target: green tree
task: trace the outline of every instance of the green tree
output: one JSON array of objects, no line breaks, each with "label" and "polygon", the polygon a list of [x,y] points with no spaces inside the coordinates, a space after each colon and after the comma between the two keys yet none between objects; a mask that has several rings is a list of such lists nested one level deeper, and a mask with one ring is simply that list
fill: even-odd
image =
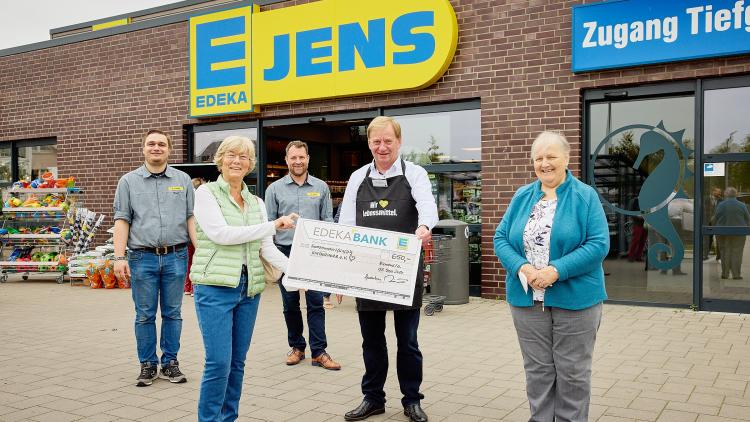
[{"label": "green tree", "polygon": [[427,156],[431,164],[432,163],[440,163],[440,155],[439,148],[440,148],[436,139],[433,135],[430,135],[430,141],[427,148]]}]

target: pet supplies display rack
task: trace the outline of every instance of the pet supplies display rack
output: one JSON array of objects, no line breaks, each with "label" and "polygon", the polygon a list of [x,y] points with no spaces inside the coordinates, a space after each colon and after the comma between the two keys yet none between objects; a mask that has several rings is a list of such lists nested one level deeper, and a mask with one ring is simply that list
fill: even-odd
[{"label": "pet supplies display rack", "polygon": [[[59,283],[63,283],[65,274],[67,270],[66,259],[70,231],[68,226],[67,209],[81,205],[82,190],[78,188],[14,188],[7,190],[8,198],[3,201],[0,236],[0,282],[7,282],[9,274],[22,274],[22,279],[26,281],[31,273],[48,275]],[[55,195],[57,206],[43,206],[38,202],[31,206],[8,206],[10,198],[17,198],[23,201],[32,195],[41,196]],[[27,260],[30,255],[38,259]],[[37,230],[29,230],[35,226]]]}]

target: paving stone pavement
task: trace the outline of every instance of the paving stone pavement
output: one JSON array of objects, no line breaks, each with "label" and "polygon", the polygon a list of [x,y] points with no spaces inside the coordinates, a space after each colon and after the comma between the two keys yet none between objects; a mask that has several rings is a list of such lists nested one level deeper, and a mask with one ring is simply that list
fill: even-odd
[{"label": "paving stone pavement", "polygon": [[[159,379],[148,389],[133,386],[138,372],[132,323],[134,315],[129,290],[97,290],[36,280],[0,283],[0,421],[194,421],[204,353],[191,297],[184,297],[182,348],[178,359],[190,382],[176,386]],[[601,421],[750,421],[750,315],[697,312],[679,309],[605,305],[593,367],[593,392],[590,419]],[[525,398],[522,362],[507,303],[473,298],[468,305],[446,306],[443,312],[421,319],[419,338],[424,357],[423,406],[432,421],[525,421],[530,416]],[[343,421],[343,414],[361,402],[359,384],[362,373],[361,342],[353,299],[347,297],[343,304],[327,312],[328,352],[344,366],[338,373],[311,366],[309,358],[298,366],[285,366],[286,336],[278,288],[270,285],[264,294],[247,362],[240,421]],[[388,400],[386,414],[368,419],[404,421],[395,371],[395,347],[389,350],[392,365],[386,388]],[[389,320],[388,343],[396,345]]]}]

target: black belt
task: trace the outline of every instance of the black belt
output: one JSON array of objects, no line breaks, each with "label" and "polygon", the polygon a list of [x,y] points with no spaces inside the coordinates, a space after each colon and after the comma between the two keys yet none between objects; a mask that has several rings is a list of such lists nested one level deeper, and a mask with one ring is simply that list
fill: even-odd
[{"label": "black belt", "polygon": [[152,248],[144,248],[134,249],[134,251],[148,252],[152,253],[156,255],[166,255],[170,253],[179,251],[187,247],[187,243],[182,243],[177,245],[167,246],[163,246]]}]

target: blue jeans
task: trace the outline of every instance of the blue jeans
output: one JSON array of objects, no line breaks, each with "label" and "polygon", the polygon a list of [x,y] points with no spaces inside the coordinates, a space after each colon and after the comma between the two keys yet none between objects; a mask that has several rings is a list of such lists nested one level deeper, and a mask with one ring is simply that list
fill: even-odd
[{"label": "blue jeans", "polygon": [[[307,320],[309,333],[311,353],[312,357],[317,357],[326,352],[327,344],[325,329],[325,310],[323,306],[323,293],[315,291],[307,290],[305,293],[307,312]],[[304,327],[300,305],[300,295],[299,291],[293,291],[289,292],[279,283],[282,299],[284,316],[288,332],[288,343],[290,347],[296,348],[304,352],[306,348],[306,342],[303,335]],[[292,246],[282,245],[277,245],[277,248],[288,257]]]},{"label": "blue jeans", "polygon": [[205,352],[205,363],[198,405],[198,420],[211,422],[232,421],[237,419],[244,374],[245,361],[251,340],[260,301],[260,293],[252,297],[247,297],[247,271],[243,271],[237,288],[202,285],[194,285],[194,295],[197,318],[203,339]]},{"label": "blue jeans", "polygon": [[187,247],[165,255],[157,255],[151,252],[135,250],[128,253],[128,261],[131,273],[131,291],[136,313],[135,324],[134,322],[138,356],[140,363],[150,363],[156,366],[159,362],[156,352],[156,314],[159,307],[162,319],[161,327],[160,346],[162,352],[161,363],[163,367],[172,360],[176,360],[179,349],[182,324],[181,311],[184,281],[187,271]]}]

